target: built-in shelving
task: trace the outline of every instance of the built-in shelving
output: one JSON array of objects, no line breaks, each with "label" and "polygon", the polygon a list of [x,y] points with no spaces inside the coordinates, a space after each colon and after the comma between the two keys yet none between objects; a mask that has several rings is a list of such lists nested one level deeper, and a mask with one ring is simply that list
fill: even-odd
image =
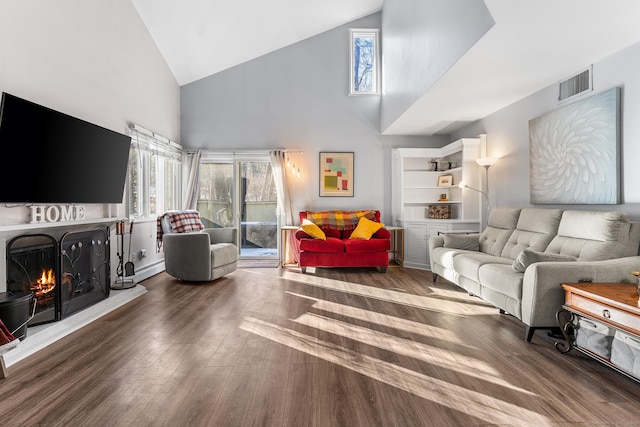
[{"label": "built-in shelving", "polygon": [[[462,181],[472,188],[481,189],[481,167],[475,162],[484,152],[484,137],[460,139],[441,148],[393,148],[392,181],[392,215],[393,225],[405,227],[405,266],[425,269],[429,268],[427,246],[429,237],[446,232],[460,232],[479,231],[481,220],[482,205],[481,194],[468,188],[461,188],[457,185]],[[441,216],[450,216],[447,218],[437,218],[429,217],[429,211],[436,212]]]}]

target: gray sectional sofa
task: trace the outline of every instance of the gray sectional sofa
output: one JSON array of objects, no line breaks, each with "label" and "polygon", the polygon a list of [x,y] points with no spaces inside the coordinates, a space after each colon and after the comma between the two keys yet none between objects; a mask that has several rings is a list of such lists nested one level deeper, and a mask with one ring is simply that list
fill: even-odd
[{"label": "gray sectional sofa", "polygon": [[487,228],[480,234],[448,234],[430,237],[429,250],[434,281],[440,276],[481,298],[499,309],[520,319],[526,325],[525,340],[530,341],[536,329],[552,329],[558,327],[555,315],[564,302],[564,294],[560,284],[586,281],[605,283],[631,282],[636,279],[629,272],[640,269],[639,247],[640,243],[640,223],[630,221],[625,213],[592,211],[529,208],[495,208],[489,217]]}]

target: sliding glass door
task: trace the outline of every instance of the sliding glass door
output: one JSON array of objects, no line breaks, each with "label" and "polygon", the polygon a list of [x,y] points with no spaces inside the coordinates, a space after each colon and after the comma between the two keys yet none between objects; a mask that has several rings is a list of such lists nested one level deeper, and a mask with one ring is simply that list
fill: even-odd
[{"label": "sliding glass door", "polygon": [[241,249],[240,256],[263,258],[278,258],[277,237],[277,202],[276,191],[271,169],[270,162],[266,161],[237,161],[237,168],[239,172],[239,201],[240,233]]},{"label": "sliding glass door", "polygon": [[237,155],[231,160],[203,158],[200,174],[200,190],[197,208],[206,227],[234,227],[238,228],[239,256],[243,258],[278,259],[277,212],[277,200],[270,162],[267,156],[238,159]]}]

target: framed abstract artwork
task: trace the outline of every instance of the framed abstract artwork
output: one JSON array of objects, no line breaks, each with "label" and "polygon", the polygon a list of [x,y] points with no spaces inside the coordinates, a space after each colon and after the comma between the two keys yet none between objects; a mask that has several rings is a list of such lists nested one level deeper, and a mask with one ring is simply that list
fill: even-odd
[{"label": "framed abstract artwork", "polygon": [[618,204],[620,200],[620,168],[619,161],[620,131],[620,88],[613,88],[562,107],[529,121],[530,187],[530,203],[535,204]]},{"label": "framed abstract artwork", "polygon": [[320,152],[319,197],[354,197],[354,185],[353,181],[354,173],[354,152]]}]

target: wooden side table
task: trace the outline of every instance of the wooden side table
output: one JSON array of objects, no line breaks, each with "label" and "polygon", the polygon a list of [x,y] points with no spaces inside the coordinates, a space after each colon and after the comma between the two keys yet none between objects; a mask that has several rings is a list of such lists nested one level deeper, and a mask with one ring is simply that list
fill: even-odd
[{"label": "wooden side table", "polygon": [[637,381],[640,379],[626,371],[622,370],[608,359],[576,344],[575,337],[571,332],[576,330],[577,322],[580,318],[586,318],[630,335],[640,340],[640,315],[639,298],[636,285],[627,283],[576,283],[561,285],[565,291],[565,303],[562,310],[557,313],[557,319],[567,344],[555,342],[556,349],[562,353],[566,353],[573,348],[607,365]]}]

